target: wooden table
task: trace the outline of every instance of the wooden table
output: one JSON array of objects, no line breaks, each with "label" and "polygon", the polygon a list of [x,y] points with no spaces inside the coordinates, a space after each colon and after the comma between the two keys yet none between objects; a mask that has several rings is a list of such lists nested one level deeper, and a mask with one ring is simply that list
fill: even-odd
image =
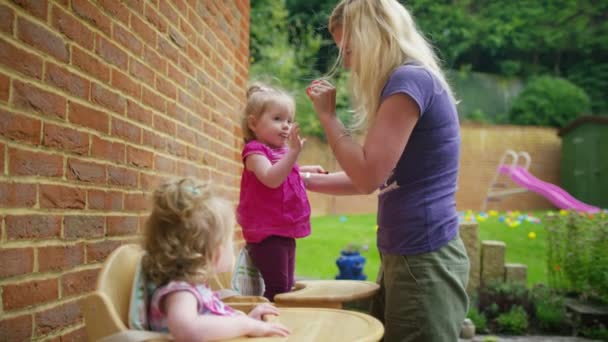
[{"label": "wooden table", "polygon": [[347,341],[366,342],[379,341],[382,337],[384,333],[384,328],[380,321],[369,315],[353,311],[321,308],[279,308],[280,315],[274,320],[283,324],[291,330],[291,334],[287,337],[239,338],[228,340],[232,342],[254,342],[279,341],[326,342]]},{"label": "wooden table", "polygon": [[374,282],[367,281],[347,280],[307,280],[296,282],[294,290],[286,293],[279,294],[274,297],[275,304],[279,307],[313,307],[342,309],[343,303],[347,302],[370,297],[376,293],[379,289],[379,285]]}]

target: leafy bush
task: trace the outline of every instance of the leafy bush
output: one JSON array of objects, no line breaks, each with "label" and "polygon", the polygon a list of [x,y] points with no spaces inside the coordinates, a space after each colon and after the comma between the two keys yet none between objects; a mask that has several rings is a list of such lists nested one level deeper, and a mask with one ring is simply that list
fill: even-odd
[{"label": "leafy bush", "polygon": [[587,327],[581,328],[580,332],[582,336],[595,340],[608,341],[608,328],[601,324],[596,325],[598,326],[592,327]]},{"label": "leafy bush", "polygon": [[530,295],[534,308],[534,313],[536,324],[543,332],[567,332],[569,327],[566,323],[566,310],[563,296],[559,292],[542,285],[532,288]]},{"label": "leafy bush", "polygon": [[557,215],[549,213],[545,220],[545,228],[548,232],[547,265],[549,276],[549,283],[551,287],[575,293],[586,299],[597,300],[604,303],[608,303],[608,246],[608,215],[604,212],[593,215],[568,211],[562,211]]},{"label": "leafy bush", "polygon": [[521,306],[517,306],[517,305],[512,307],[510,311],[499,315],[496,321],[500,332],[503,332],[508,334],[519,335],[525,333],[528,327],[528,316],[525,310]]},{"label": "leafy bush", "polygon": [[475,326],[476,330],[476,332],[481,333],[485,333],[487,330],[487,320],[486,316],[482,313],[474,306],[472,306],[469,310],[467,317],[468,318],[472,321]]},{"label": "leafy bush", "polygon": [[512,307],[517,306],[524,308],[529,312],[532,312],[532,305],[528,294],[528,290],[524,285],[499,282],[497,283],[490,284],[479,289],[479,305],[480,311],[487,315],[485,316],[490,319],[496,318],[501,313],[508,312]]},{"label": "leafy bush", "polygon": [[582,114],[590,114],[590,98],[584,90],[567,80],[560,78],[545,76],[541,76],[530,81],[514,101],[510,111],[510,121],[516,124],[562,127],[575,118]]}]

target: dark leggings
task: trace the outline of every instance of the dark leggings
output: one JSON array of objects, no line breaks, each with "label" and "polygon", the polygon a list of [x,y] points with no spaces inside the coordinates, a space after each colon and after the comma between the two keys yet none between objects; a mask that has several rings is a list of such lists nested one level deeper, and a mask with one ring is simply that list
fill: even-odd
[{"label": "dark leggings", "polygon": [[250,256],[254,263],[261,273],[265,284],[265,291],[264,296],[273,302],[274,295],[290,291],[294,284],[295,258],[295,250],[296,246],[295,239],[278,236],[271,236],[258,243],[248,243],[247,246]]}]

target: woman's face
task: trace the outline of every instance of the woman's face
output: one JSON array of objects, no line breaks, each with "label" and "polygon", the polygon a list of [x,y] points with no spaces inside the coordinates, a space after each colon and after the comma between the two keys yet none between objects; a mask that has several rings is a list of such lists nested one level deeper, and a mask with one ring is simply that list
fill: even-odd
[{"label": "woman's face", "polygon": [[346,69],[351,69],[351,56],[352,52],[350,46],[350,41],[343,41],[344,37],[344,31],[342,26],[336,26],[332,32],[332,35],[337,47],[341,49],[341,53],[343,60],[343,64]]}]

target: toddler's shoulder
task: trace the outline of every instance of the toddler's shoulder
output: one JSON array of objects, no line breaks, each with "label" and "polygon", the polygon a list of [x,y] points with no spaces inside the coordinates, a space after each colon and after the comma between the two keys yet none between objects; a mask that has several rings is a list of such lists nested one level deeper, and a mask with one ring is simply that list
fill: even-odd
[{"label": "toddler's shoulder", "polygon": [[270,155],[271,151],[269,147],[262,143],[256,140],[253,140],[245,144],[242,154],[243,158],[251,154],[258,153],[256,154]]}]

